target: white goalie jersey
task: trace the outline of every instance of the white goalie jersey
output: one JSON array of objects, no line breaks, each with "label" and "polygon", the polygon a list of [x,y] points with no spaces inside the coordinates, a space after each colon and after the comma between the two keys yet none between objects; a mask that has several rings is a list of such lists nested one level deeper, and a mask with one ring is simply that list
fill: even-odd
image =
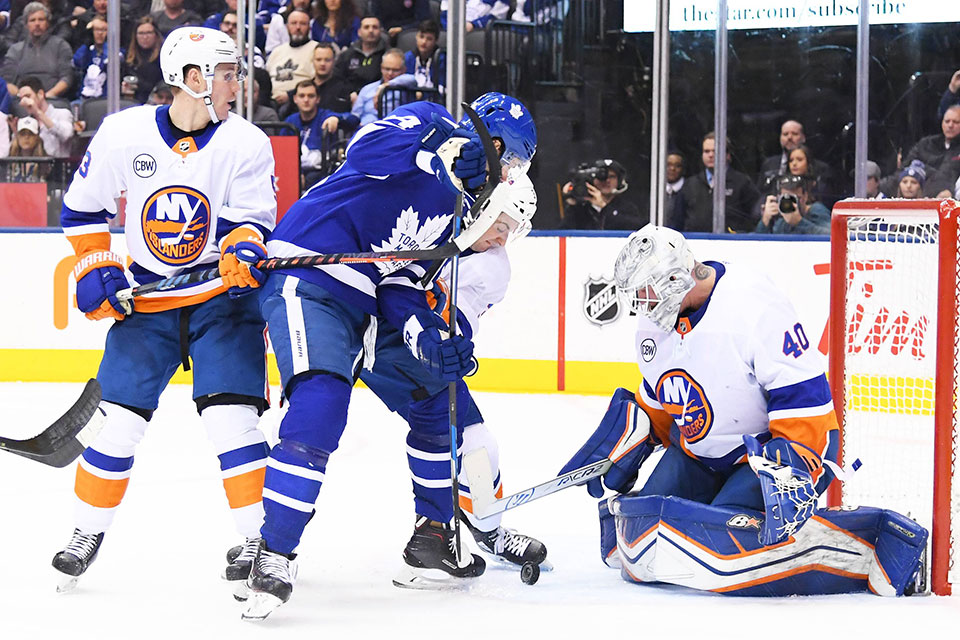
[{"label": "white goalie jersey", "polygon": [[637,360],[643,380],[637,396],[650,416],[658,435],[714,469],[723,469],[745,460],[742,436],[748,434],[762,439],[779,436],[804,444],[823,457],[838,426],[821,358],[787,297],[767,278],[737,266],[711,262],[707,264],[717,270],[717,283],[707,302],[689,317],[681,317],[676,331],[665,333],[647,319],[640,316],[636,338]]},{"label": "white goalie jersey", "polygon": [[[65,233],[80,256],[87,247],[110,248],[107,220],[117,214],[119,198],[125,198],[125,237],[134,283],[141,284],[211,266],[219,261],[219,240],[238,226],[255,227],[265,238],[276,224],[274,161],[269,138],[258,128],[234,114],[217,125],[209,126],[197,138],[176,133],[167,116],[168,107],[134,107],[106,117],[95,135],[65,195],[62,222]],[[136,301],[138,311],[156,311],[200,302],[222,291],[220,279],[171,292],[156,292]]]}]

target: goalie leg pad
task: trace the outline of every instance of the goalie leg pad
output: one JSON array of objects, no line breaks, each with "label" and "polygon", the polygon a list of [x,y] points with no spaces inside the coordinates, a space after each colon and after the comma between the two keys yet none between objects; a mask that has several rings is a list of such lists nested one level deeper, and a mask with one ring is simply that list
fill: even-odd
[{"label": "goalie leg pad", "polygon": [[609,509],[608,500],[600,500],[598,505],[600,524],[600,548],[601,560],[608,566],[612,568],[620,568],[620,557],[617,547],[616,521]]},{"label": "goalie leg pad", "polygon": [[[499,466],[499,453],[498,444],[493,434],[483,422],[470,423],[464,428],[462,450],[464,456],[473,451],[482,449],[486,454],[488,464],[491,472],[492,482],[490,489],[495,499],[503,498],[503,488],[501,482]],[[502,512],[494,514],[486,518],[478,518],[473,514],[471,486],[465,470],[462,465],[459,476],[461,499],[461,510],[470,522],[476,529],[486,532],[495,530],[500,524],[502,520]]]},{"label": "goalie leg pad", "polygon": [[904,590],[916,580],[918,571],[923,570],[921,560],[928,536],[928,531],[913,520],[889,510],[883,510],[878,520],[876,545],[875,549],[876,561],[872,567],[869,576],[869,587],[875,594],[886,596],[904,596]]}]

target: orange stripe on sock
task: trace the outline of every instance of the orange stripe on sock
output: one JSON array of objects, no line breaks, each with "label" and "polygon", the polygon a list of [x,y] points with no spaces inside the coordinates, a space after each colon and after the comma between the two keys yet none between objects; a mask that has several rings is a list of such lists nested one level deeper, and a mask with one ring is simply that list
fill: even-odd
[{"label": "orange stripe on sock", "polygon": [[265,466],[239,475],[224,479],[223,484],[228,500],[230,508],[239,508],[248,506],[261,501],[265,474]]},{"label": "orange stripe on sock", "polygon": [[122,500],[129,482],[129,477],[119,480],[99,478],[86,470],[78,464],[75,482],[75,492],[79,499],[92,506],[102,508],[112,508],[118,506]]}]

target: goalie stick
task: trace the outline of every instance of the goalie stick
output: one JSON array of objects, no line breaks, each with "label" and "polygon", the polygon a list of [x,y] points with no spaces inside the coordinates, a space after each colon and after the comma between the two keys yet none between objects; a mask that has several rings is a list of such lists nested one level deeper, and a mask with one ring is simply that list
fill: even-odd
[{"label": "goalie stick", "polygon": [[27,440],[18,440],[0,437],[0,449],[55,467],[62,468],[73,462],[94,439],[104,424],[106,416],[100,408],[101,390],[99,383],[94,379],[90,379],[78,399],[71,408],[43,432]]},{"label": "goalie stick", "polygon": [[649,435],[649,423],[627,428],[607,458],[583,466],[503,498],[497,499],[493,495],[494,482],[488,454],[485,448],[476,449],[464,455],[463,465],[469,484],[474,515],[483,518],[512,509],[573,486],[577,486],[608,473],[614,462],[645,440]]},{"label": "goalie stick", "polygon": [[[339,264],[388,262],[407,260],[431,260],[440,263],[465,251],[484,234],[496,219],[495,215],[486,225],[474,224],[452,239],[439,247],[387,252],[364,252],[319,254],[282,258],[267,258],[256,263],[256,268],[262,271],[271,271],[299,267],[309,267]],[[501,180],[499,168],[499,155],[487,128],[468,104],[462,102],[462,107],[473,123],[485,151],[488,170],[487,182],[470,207],[470,218],[479,221],[486,211],[488,201]],[[165,291],[192,284],[211,281],[220,276],[218,267],[211,268],[164,279],[117,291],[116,298],[126,301],[157,291]]]}]

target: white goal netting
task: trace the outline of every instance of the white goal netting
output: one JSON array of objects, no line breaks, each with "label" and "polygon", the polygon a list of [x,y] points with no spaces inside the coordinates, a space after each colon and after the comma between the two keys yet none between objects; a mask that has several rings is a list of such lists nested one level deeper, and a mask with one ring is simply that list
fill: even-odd
[{"label": "white goal netting", "polygon": [[[847,216],[846,273],[832,285],[846,287],[845,318],[842,327],[844,406],[838,408],[843,426],[843,458],[846,465],[859,457],[864,466],[843,487],[843,504],[884,507],[911,516],[933,533],[934,509],[938,509],[941,534],[950,536],[951,560],[948,581],[960,586],[960,537],[954,532],[960,522],[960,483],[955,462],[958,442],[955,396],[940,409],[947,412],[951,423],[947,437],[937,441],[934,417],[936,405],[935,392],[939,384],[957,388],[957,327],[953,324],[948,335],[954,345],[948,362],[937,363],[937,333],[940,221],[936,208],[928,211],[895,211],[888,215],[881,210]],[[936,447],[949,447],[951,462],[945,472],[952,477],[952,494],[946,504],[934,505],[934,454]],[[945,271],[955,291],[960,284],[957,273],[958,247],[954,246],[952,262]],[[835,337],[830,348],[841,345]]]}]

